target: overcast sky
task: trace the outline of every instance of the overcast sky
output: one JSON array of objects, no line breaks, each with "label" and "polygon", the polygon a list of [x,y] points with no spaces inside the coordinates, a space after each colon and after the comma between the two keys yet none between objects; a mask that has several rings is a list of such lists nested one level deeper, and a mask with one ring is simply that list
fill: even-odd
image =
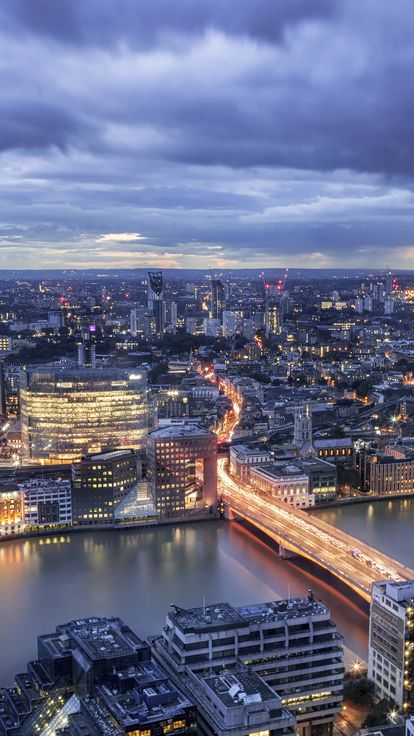
[{"label": "overcast sky", "polygon": [[0,236],[1,268],[104,267],[319,267],[414,267],[414,0],[151,0],[2,0],[0,7]]}]

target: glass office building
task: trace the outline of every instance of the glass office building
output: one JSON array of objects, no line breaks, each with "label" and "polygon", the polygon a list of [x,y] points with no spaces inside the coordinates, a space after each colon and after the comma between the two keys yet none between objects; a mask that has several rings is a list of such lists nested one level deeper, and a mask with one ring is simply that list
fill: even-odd
[{"label": "glass office building", "polygon": [[86,454],[112,448],[126,448],[141,449],[149,427],[149,401],[146,371],[141,369],[136,370],[107,367],[95,368],[71,367],[56,365],[31,366],[21,370],[20,381],[21,423],[24,456],[37,462],[46,463],[76,461]]}]

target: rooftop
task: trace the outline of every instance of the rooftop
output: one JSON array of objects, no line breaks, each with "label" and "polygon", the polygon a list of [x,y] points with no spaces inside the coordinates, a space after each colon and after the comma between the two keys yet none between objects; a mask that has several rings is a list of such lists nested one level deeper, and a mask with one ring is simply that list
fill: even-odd
[{"label": "rooftop", "polygon": [[206,687],[216,695],[226,708],[240,707],[241,704],[248,706],[254,703],[264,703],[277,700],[280,701],[274,690],[270,687],[255,673],[240,669],[232,672],[226,671],[221,674],[200,677]]},{"label": "rooftop", "polygon": [[179,425],[169,425],[150,432],[148,436],[157,439],[166,439],[171,438],[173,439],[199,437],[197,436],[215,437],[214,433],[213,433],[208,430],[193,424],[181,424]]},{"label": "rooftop", "polygon": [[274,601],[267,603],[252,604],[246,606],[234,607],[227,603],[220,603],[203,607],[184,609],[173,605],[174,611],[169,614],[169,620],[184,632],[199,631],[221,628],[228,626],[244,627],[253,622],[273,621],[293,619],[305,616],[313,616],[320,615],[329,616],[329,610],[310,593],[307,597],[293,598],[289,600]]}]

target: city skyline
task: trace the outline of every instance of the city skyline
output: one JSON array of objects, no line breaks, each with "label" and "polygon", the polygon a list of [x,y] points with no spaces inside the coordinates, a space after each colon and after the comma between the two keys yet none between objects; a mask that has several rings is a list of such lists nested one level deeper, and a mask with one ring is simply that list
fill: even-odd
[{"label": "city skyline", "polygon": [[3,49],[2,86],[0,243],[3,268],[109,268],[113,267],[231,269],[243,268],[320,267],[384,268],[386,262],[395,269],[412,268],[413,157],[411,152],[412,16],[408,0],[400,0],[398,14],[389,3],[305,1],[225,3],[208,2],[168,4],[165,0],[141,4],[138,14],[131,0],[103,7],[92,0],[83,3],[67,2],[63,10],[48,0],[34,10],[29,0],[4,4],[0,13]]}]

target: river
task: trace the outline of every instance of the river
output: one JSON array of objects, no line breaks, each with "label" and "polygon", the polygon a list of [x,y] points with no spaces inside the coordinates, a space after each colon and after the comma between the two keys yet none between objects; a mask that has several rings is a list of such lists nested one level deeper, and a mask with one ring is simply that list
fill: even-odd
[{"label": "river", "polygon": [[[166,526],[120,532],[86,532],[56,537],[14,541],[0,544],[0,686],[11,684],[14,674],[23,669],[28,659],[36,657],[36,636],[54,629],[56,624],[76,618],[97,615],[119,615],[142,637],[160,632],[170,603],[186,606],[202,605],[204,595],[208,604],[229,600],[235,605],[306,594],[310,586],[318,598],[331,608],[332,615],[345,639],[347,661],[355,657],[366,658],[368,620],[367,613],[349,600],[347,595],[303,569],[301,561],[281,561],[274,550],[239,524],[219,521],[176,526]],[[412,544],[414,501],[396,501],[336,509],[327,509],[320,513],[321,517],[414,566],[414,548]]]}]

